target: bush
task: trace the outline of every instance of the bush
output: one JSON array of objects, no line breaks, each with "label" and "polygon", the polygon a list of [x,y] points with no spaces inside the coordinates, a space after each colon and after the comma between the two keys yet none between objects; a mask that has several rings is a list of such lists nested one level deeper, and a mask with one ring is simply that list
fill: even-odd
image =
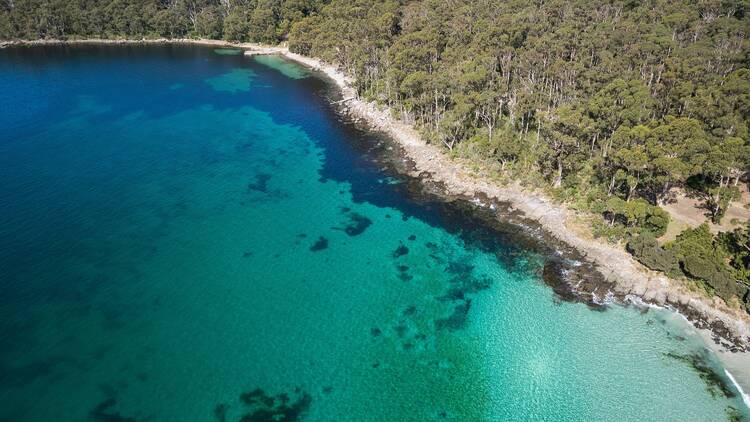
[{"label": "bush", "polygon": [[627,250],[640,262],[647,267],[653,270],[661,271],[671,276],[679,276],[681,273],[677,256],[672,249],[665,249],[660,246],[653,235],[648,232],[644,233],[630,240],[626,246]]},{"label": "bush", "polygon": [[592,223],[592,233],[595,238],[605,238],[610,243],[614,244],[627,237],[627,231],[625,227],[618,224],[610,225],[601,220],[594,220]]},{"label": "bush", "polygon": [[651,232],[646,231],[628,241],[626,248],[637,260],[647,267],[653,270],[661,271],[672,277],[683,275],[705,285],[707,289],[722,298],[728,303],[737,302],[745,311],[750,312],[750,287],[737,281],[736,272],[726,264],[729,255],[724,243],[730,243],[727,239],[728,234],[715,238],[705,223],[697,228],[684,230],[677,238],[671,247],[664,248],[660,246]]},{"label": "bush", "polygon": [[735,296],[742,293],[739,289],[740,285],[735,280],[730,269],[726,263],[727,257],[725,251],[714,242],[714,237],[705,223],[695,229],[687,229],[678,235],[674,245],[684,273],[690,277],[704,280],[715,290],[717,295],[728,302]]},{"label": "bush", "polygon": [[605,203],[603,212],[612,224],[618,222],[629,228],[631,233],[639,233],[643,231],[648,231],[656,237],[664,235],[670,220],[669,214],[658,206],[654,206],[642,199],[638,199],[631,201],[625,201],[616,197],[612,197]]}]

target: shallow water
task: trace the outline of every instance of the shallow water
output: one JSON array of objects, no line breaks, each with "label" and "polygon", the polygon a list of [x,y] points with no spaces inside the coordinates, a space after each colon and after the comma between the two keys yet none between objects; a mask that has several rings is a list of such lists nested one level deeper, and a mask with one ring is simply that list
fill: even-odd
[{"label": "shallow water", "polygon": [[0,199],[0,420],[180,421],[185,420],[353,420],[660,420],[705,421],[747,416],[747,410],[697,333],[673,313],[612,305],[604,312],[557,300],[538,275],[546,257],[510,241],[514,237],[491,231],[460,209],[411,195],[401,180],[362,153],[381,139],[338,119],[326,102],[331,88],[309,71],[279,58],[251,58],[194,46],[79,46],[0,50]]}]

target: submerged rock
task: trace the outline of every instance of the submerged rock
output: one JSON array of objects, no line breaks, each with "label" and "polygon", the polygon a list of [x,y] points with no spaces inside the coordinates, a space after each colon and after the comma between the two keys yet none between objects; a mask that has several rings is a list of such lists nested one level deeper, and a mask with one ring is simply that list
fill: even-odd
[{"label": "submerged rock", "polygon": [[268,183],[272,176],[266,173],[260,173],[255,176],[255,181],[248,183],[247,188],[248,192],[255,191],[264,193],[268,193]]},{"label": "submerged rock", "polygon": [[404,281],[402,282],[407,282],[411,281],[414,277],[411,275],[405,272],[401,272],[398,276],[399,280]]},{"label": "submerged rock", "polygon": [[464,302],[455,306],[453,312],[449,317],[436,320],[435,322],[437,330],[446,329],[454,331],[464,328],[468,319],[468,314],[471,307],[471,299],[466,299]]},{"label": "submerged rock", "polygon": [[687,364],[706,384],[708,392],[714,397],[721,395],[727,398],[731,398],[735,397],[735,393],[731,390],[729,385],[724,378],[711,368],[702,356],[696,354],[682,355],[672,352],[664,353],[665,356]]},{"label": "submerged rock", "polygon": [[215,419],[219,422],[224,422],[226,421],[227,413],[229,409],[230,405],[223,403],[222,403],[215,406],[213,414]]},{"label": "submerged rock", "polygon": [[458,262],[454,261],[449,263],[446,268],[445,271],[452,274],[458,275],[462,275],[471,274],[474,268],[474,266],[470,264],[463,262]]},{"label": "submerged rock", "polygon": [[412,305],[410,306],[409,306],[403,311],[403,315],[408,316],[410,316],[415,314],[417,310],[416,306]]},{"label": "submerged rock", "polygon": [[398,258],[405,255],[409,253],[409,248],[404,245],[402,244],[404,243],[400,243],[400,244],[393,253],[392,255],[394,258]]},{"label": "submerged rock", "polygon": [[328,248],[328,239],[322,236],[320,236],[316,242],[310,247],[310,251],[317,252],[315,251],[320,251]]},{"label": "submerged rock", "polygon": [[307,412],[312,401],[312,397],[307,393],[298,388],[295,389],[295,394],[299,396],[292,402],[288,393],[281,393],[275,396],[268,395],[260,388],[241,394],[240,399],[249,409],[249,412],[242,416],[240,420],[244,422],[269,422],[273,421],[284,422],[292,422],[301,420]]},{"label": "submerged rock", "polygon": [[89,414],[92,420],[103,422],[136,422],[136,418],[123,416],[118,412],[111,412],[110,409],[116,405],[116,400],[113,396],[98,404],[95,408],[91,410]]},{"label": "submerged rock", "polygon": [[343,212],[348,213],[349,221],[343,228],[338,227],[334,227],[334,229],[339,230],[343,230],[347,235],[352,236],[357,236],[361,234],[372,224],[372,220],[361,214],[354,212],[350,212],[350,208],[345,207],[341,209]]},{"label": "submerged rock", "polygon": [[351,224],[345,228],[345,232],[350,236],[356,236],[364,232],[372,223],[370,219],[366,217],[356,213],[350,213]]}]

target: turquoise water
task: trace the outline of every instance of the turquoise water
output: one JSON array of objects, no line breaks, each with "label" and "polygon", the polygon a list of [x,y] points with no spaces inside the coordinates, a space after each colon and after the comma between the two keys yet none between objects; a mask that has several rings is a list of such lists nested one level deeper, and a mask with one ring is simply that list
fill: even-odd
[{"label": "turquoise water", "polygon": [[512,242],[513,236],[491,231],[462,209],[411,193],[408,181],[385,171],[366,151],[381,140],[339,120],[326,103],[331,87],[307,70],[278,58],[253,59],[207,48],[179,46],[0,49],[0,216],[0,421],[192,421],[249,420],[372,421],[443,420],[653,420],[710,421],[747,417],[747,410],[723,375],[695,332],[674,313],[611,305],[605,312],[558,300],[537,274],[546,257]]}]

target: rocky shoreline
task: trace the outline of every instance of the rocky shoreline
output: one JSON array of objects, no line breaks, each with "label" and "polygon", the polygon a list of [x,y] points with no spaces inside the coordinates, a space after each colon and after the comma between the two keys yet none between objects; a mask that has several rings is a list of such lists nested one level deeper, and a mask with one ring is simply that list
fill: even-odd
[{"label": "rocky shoreline", "polygon": [[[649,270],[636,261],[622,248],[593,239],[586,231],[575,228],[576,214],[564,205],[555,203],[539,193],[526,190],[516,184],[502,186],[471,170],[465,164],[449,158],[441,149],[422,140],[414,128],[393,118],[389,110],[359,99],[350,79],[340,69],[316,59],[293,53],[286,48],[245,43],[239,44],[214,40],[174,39],[96,40],[62,40],[0,41],[0,48],[17,45],[92,44],[177,44],[184,43],[245,49],[247,55],[266,54],[279,54],[324,74],[334,82],[340,91],[341,99],[335,104],[343,113],[392,139],[400,149],[399,153],[411,163],[402,170],[445,197],[464,200],[489,213],[494,219],[524,227],[556,250],[562,259],[549,261],[541,276],[562,299],[581,301],[593,307],[612,302],[654,305],[671,308],[683,315],[698,328],[709,330],[716,346],[714,350],[720,359],[725,352],[734,352],[728,369],[750,367],[750,314],[728,307],[720,298],[710,298],[688,289],[685,284]],[[750,376],[739,380],[746,391],[750,389]]]},{"label": "rocky shoreline", "polygon": [[680,282],[645,268],[623,249],[591,238],[587,238],[568,227],[566,223],[576,220],[575,213],[562,204],[554,203],[539,193],[525,190],[518,185],[501,186],[471,171],[463,164],[451,159],[437,147],[424,142],[413,128],[392,118],[389,111],[357,98],[356,92],[351,86],[351,80],[339,70],[318,60],[293,53],[284,48],[265,47],[251,54],[279,54],[323,72],[340,87],[344,101],[340,103],[341,110],[356,119],[364,120],[372,128],[387,134],[396,141],[415,166],[410,175],[440,183],[447,194],[496,207],[501,203],[508,204],[506,212],[498,216],[506,219],[511,212],[517,211],[527,220],[535,222],[552,237],[578,251],[584,260],[592,263],[601,276],[601,281],[571,280],[569,291],[589,302],[602,301],[607,295],[625,302],[630,295],[641,298],[647,303],[662,306],[672,306],[701,327],[709,326],[715,329],[717,335],[732,343],[734,351],[750,350],[750,315],[729,307],[719,298],[709,298],[689,290]]},{"label": "rocky shoreline", "polygon": [[517,184],[502,186],[472,171],[464,164],[451,159],[437,147],[426,143],[413,127],[393,118],[389,110],[359,99],[351,79],[340,70],[317,59],[289,52],[287,48],[240,45],[251,50],[245,54],[279,54],[323,73],[335,83],[340,90],[341,100],[334,102],[340,111],[371,129],[385,134],[397,144],[404,158],[411,162],[408,175],[435,186],[443,197],[463,199],[493,213],[494,219],[524,227],[535,234],[538,239],[551,244],[561,259],[549,261],[542,274],[543,279],[562,300],[581,301],[594,308],[614,302],[639,306],[655,306],[667,308],[677,312],[703,332],[707,340],[712,340],[713,344],[707,344],[729,372],[735,375],[737,387],[750,392],[750,321],[750,315],[741,310],[729,307],[718,297],[710,298],[691,290],[683,283],[648,269],[634,259],[624,248],[604,243],[567,226],[577,220],[577,215],[563,204],[554,203],[542,194],[526,190]]}]

